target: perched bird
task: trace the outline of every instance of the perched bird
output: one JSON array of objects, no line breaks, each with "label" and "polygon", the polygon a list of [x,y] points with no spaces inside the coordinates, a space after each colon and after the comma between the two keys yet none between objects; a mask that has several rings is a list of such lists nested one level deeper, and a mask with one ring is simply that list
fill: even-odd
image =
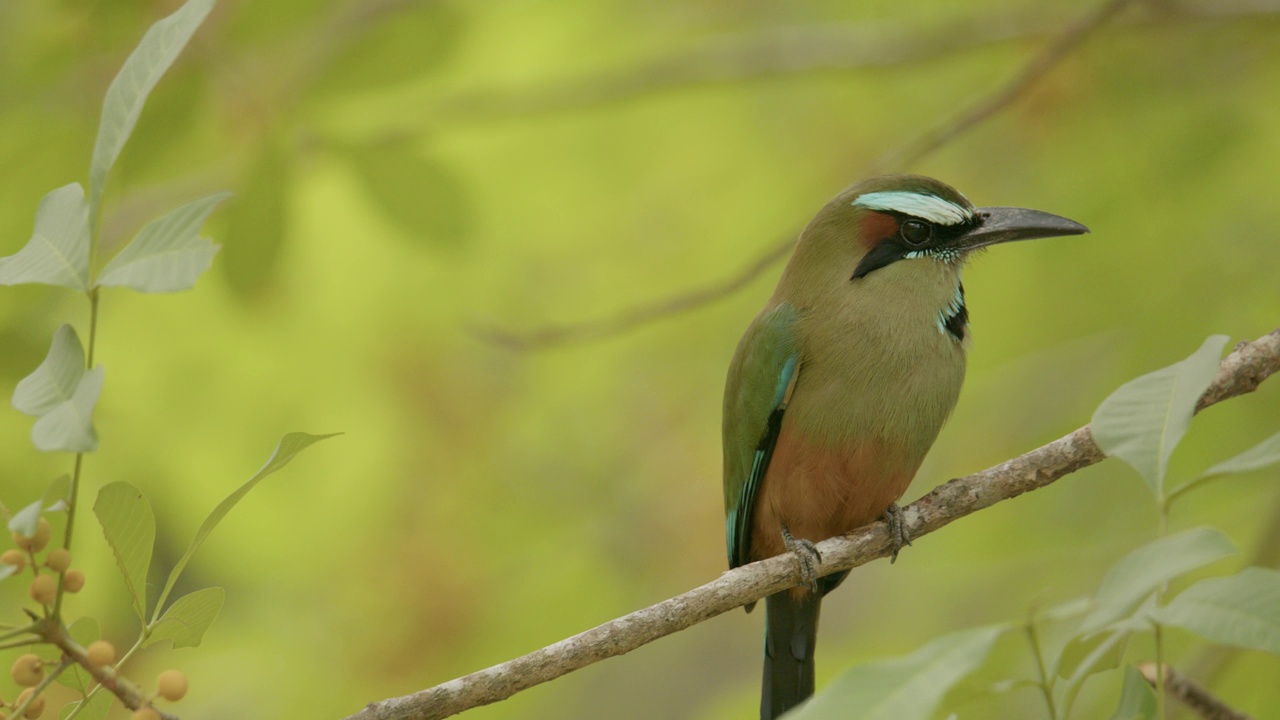
[{"label": "perched bird", "polygon": [[956,403],[965,372],[968,315],[961,278],[962,265],[972,251],[1002,242],[1086,233],[1088,228],[1069,219],[1034,210],[1002,207],[977,208],[949,185],[921,175],[892,175],[869,178],[845,190],[824,206],[803,231],[775,292],[740,340],[728,372],[723,409],[724,495],[729,566],[734,567],[792,550],[799,558],[806,584],[768,597],[761,718],[774,718],[813,694],[816,633],[821,597],[841,583],[847,572],[815,579],[816,543],[886,516],[899,546],[906,541],[895,502],[906,489]]}]

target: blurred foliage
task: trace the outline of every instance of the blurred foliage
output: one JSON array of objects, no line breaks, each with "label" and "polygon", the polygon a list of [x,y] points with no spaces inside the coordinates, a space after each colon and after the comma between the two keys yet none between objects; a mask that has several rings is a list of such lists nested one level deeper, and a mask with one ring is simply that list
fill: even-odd
[{"label": "blurred foliage", "polygon": [[[86,464],[86,492],[123,480],[143,490],[156,509],[158,542],[147,589],[157,593],[204,514],[250,475],[285,430],[344,430],[348,434],[247,497],[182,575],[173,596],[213,584],[227,587],[226,605],[199,650],[143,650],[142,669],[180,664],[193,680],[184,717],[329,717],[501,661],[698,584],[723,569],[718,412],[724,371],[738,335],[770,292],[777,271],[722,302],[605,342],[522,355],[482,342],[468,330],[477,319],[517,327],[596,317],[727,275],[789,233],[878,157],[1008,78],[1045,38],[1030,35],[888,67],[806,72],[687,86],[680,83],[577,105],[503,105],[502,99],[742,37],[879,22],[935,34],[966,18],[1038,13],[1051,25],[1082,11],[1077,3],[626,2],[222,1],[154,94],[106,192],[105,243],[116,250],[161,212],[224,187],[237,191],[207,229],[224,248],[194,292],[161,299],[117,292],[103,300],[97,357],[108,377],[95,421],[102,447]],[[1280,212],[1274,204],[1274,168],[1280,167],[1280,8],[1257,2],[1252,16],[1182,17],[1177,3],[1143,3],[1096,36],[1007,111],[911,169],[951,182],[980,204],[1030,205],[1083,220],[1094,234],[1000,249],[975,261],[965,275],[975,335],[965,396],[907,497],[1071,431],[1120,382],[1176,360],[1209,333],[1253,338],[1280,324]],[[1154,535],[1147,489],[1113,461],[979,514],[919,543],[894,566],[870,565],[824,604],[819,686],[853,663],[904,654],[952,631],[1005,620],[1092,590],[1112,563]],[[15,253],[31,234],[34,210],[47,191],[84,178],[105,88],[144,28],[178,3],[65,1],[0,4],[0,256]],[[739,718],[755,711],[759,670],[760,614],[734,613],[467,716],[482,718],[652,717]],[[1205,486],[1173,510],[1172,530],[1216,524],[1242,549],[1238,565],[1280,563],[1280,492],[1274,469]],[[59,323],[87,327],[82,302],[57,288],[27,287],[0,292],[0,395],[39,364]],[[1259,652],[1213,652],[1169,632],[1166,657],[1239,709],[1261,716],[1280,703],[1280,660]],[[1280,390],[1271,385],[1200,416],[1170,466],[1182,478],[1253,445],[1280,427]],[[99,617],[104,637],[118,641],[136,630],[126,590],[102,535],[86,523],[77,555],[90,580],[67,610]],[[66,457],[32,451],[28,417],[0,412],[0,485],[5,502],[21,507],[66,470]],[[958,708],[962,717],[1034,717],[1042,699],[1025,687],[995,697],[977,692]],[[1117,704],[1120,669],[1086,685],[1077,713],[1103,717]],[[1027,651],[1016,636],[996,641],[984,672],[1005,679]],[[0,585],[0,607],[13,607],[22,588]],[[1150,657],[1150,643],[1133,642],[1128,657]]]}]

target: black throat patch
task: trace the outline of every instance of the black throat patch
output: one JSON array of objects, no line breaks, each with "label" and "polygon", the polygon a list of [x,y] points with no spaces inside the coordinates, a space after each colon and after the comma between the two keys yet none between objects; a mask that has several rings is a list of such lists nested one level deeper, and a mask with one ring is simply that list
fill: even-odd
[{"label": "black throat patch", "polygon": [[956,299],[941,312],[940,323],[945,331],[949,333],[958,341],[963,341],[968,319],[968,313],[964,298],[963,283],[958,283]]}]

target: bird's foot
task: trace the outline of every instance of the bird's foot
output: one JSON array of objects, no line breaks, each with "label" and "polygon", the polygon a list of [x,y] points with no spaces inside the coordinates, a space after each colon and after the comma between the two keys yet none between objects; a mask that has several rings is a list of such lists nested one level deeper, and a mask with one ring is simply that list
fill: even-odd
[{"label": "bird's foot", "polygon": [[784,545],[788,551],[796,557],[801,571],[802,585],[812,592],[817,592],[817,567],[820,563],[822,558],[814,543],[806,539],[796,539],[784,524],[781,528]]},{"label": "bird's foot", "polygon": [[894,502],[885,512],[884,519],[887,524],[892,546],[891,564],[895,562],[898,555],[902,548],[912,544],[910,534],[906,526],[901,507]]}]

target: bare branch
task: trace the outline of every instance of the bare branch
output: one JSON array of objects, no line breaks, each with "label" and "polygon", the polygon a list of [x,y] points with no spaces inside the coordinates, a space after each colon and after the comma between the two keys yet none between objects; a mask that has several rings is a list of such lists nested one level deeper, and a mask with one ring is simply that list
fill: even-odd
[{"label": "bare branch", "polygon": [[875,170],[872,174],[910,166],[943,147],[965,132],[987,120],[1011,105],[1026,93],[1073,50],[1080,46],[1091,33],[1112,19],[1123,9],[1136,0],[1109,0],[1100,7],[1071,24],[1028,63],[1013,79],[957,117],[943,123],[904,148],[887,154],[874,165]]},{"label": "bare branch", "polygon": [[[1047,16],[1039,9],[1029,12],[1004,11],[965,18],[937,27],[921,29],[919,24],[889,21],[813,26],[795,26],[723,36],[699,46],[619,70],[553,82],[529,88],[476,90],[432,100],[426,121],[430,123],[474,122],[572,111],[635,99],[648,95],[700,87],[828,72],[844,72],[921,62],[956,53],[1011,41],[1058,36],[1055,46],[1068,42],[1073,29],[1090,20],[1092,12],[1061,33],[1062,18]],[[1140,26],[1269,15],[1280,12],[1280,4],[1272,0],[1203,0],[1162,4],[1160,10],[1131,18],[1126,24]],[[402,137],[421,137],[424,120],[419,118],[410,126],[389,133]]]},{"label": "bare branch", "polygon": [[[487,327],[479,330],[480,337],[523,350],[539,349],[566,343],[599,339],[715,302],[742,288],[785,257],[795,242],[794,235],[763,252],[758,259],[734,276],[676,296],[641,305],[609,318],[547,327],[523,332]],[[1017,76],[981,101],[966,113],[941,126],[900,150],[885,156],[876,164],[876,168],[905,167],[920,160],[1011,105],[1093,32],[1132,0],[1109,0],[1100,7],[1071,25],[1029,62]]]},{"label": "bare branch", "polygon": [[[503,700],[520,691],[610,657],[614,657],[728,611],[801,583],[800,569],[790,556],[783,555],[730,570],[715,580],[683,594],[609,622],[523,656],[416,693],[371,704],[346,720],[430,720],[447,717],[471,708]],[[974,512],[1047,485],[1068,474],[1103,460],[1105,456],[1094,442],[1088,424],[1051,443],[983,471],[945,483],[905,508],[902,515],[913,538],[919,538]],[[1238,347],[1224,359],[1213,382],[1202,398],[1200,408],[1252,391],[1270,375],[1280,370],[1280,328],[1253,342]],[[865,564],[891,553],[891,543],[884,523],[877,522],[845,535],[818,543],[820,554],[819,577]]]},{"label": "bare branch", "polygon": [[[66,659],[84,668],[96,682],[116,696],[128,709],[135,710],[150,706],[150,701],[138,687],[120,675],[110,666],[96,665],[89,660],[87,651],[72,639],[64,626],[59,622],[48,620],[41,631],[46,641],[58,647]],[[153,707],[162,720],[178,720],[175,716],[160,711]]]},{"label": "bare branch", "polygon": [[533,331],[517,332],[477,323],[473,327],[473,332],[482,338],[515,350],[532,350],[551,346],[591,341],[619,334],[662,318],[707,305],[730,295],[749,284],[790,253],[795,241],[791,238],[771,248],[732,277],[685,293],[633,308],[612,317],[574,324],[547,327]]},{"label": "bare branch", "polygon": [[[1249,716],[1235,711],[1203,687],[1176,671],[1166,663],[1163,670],[1165,693],[1170,697],[1180,702],[1205,720],[1251,720]],[[1139,664],[1138,669],[1146,680],[1155,687],[1157,683],[1156,663],[1147,663]]]}]

